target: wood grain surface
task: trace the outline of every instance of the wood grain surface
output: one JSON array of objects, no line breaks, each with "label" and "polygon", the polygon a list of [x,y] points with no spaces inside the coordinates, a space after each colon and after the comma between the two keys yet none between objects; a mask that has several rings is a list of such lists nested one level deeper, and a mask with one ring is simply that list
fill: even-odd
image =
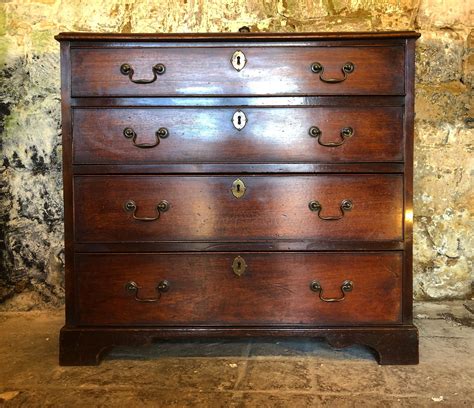
[{"label": "wood grain surface", "polygon": [[[402,176],[398,175],[315,175],[311,176],[75,176],[75,210],[76,242],[112,242],[194,240],[244,241],[282,239],[371,240],[402,240],[403,202]],[[131,212],[124,211],[124,204],[131,199],[137,204],[136,217],[155,217],[157,204],[162,200],[170,202],[170,209],[160,215],[158,220],[150,222],[134,220]],[[346,212],[342,219],[334,221],[321,220],[315,212],[309,210],[308,203],[313,200],[319,201],[322,206],[321,217],[341,215],[340,204],[345,198],[352,201],[354,209]],[[247,187],[244,196],[236,199],[231,192],[232,184],[237,179],[241,179]]]},{"label": "wood grain surface", "polygon": [[[156,108],[144,109],[116,108],[86,109],[78,108],[74,110],[74,164],[122,164],[179,163],[289,163],[308,162],[342,163],[351,162],[394,162],[403,160],[403,112],[401,107],[377,107],[259,108],[237,106],[233,108]],[[237,130],[232,123],[232,117],[237,110],[243,112],[248,120],[243,129]],[[136,144],[159,144],[152,148],[140,148],[133,145],[132,140],[123,136],[124,128],[131,128],[137,135]],[[169,137],[157,140],[156,131],[163,127],[169,130]],[[309,128],[316,125],[321,131],[320,139],[310,136]],[[353,136],[346,138],[341,137],[341,130],[348,127],[353,128]],[[343,141],[342,145],[335,147],[324,146],[321,144],[339,143]]]},{"label": "wood grain surface", "polygon": [[[126,49],[108,48],[84,49],[76,48],[71,50],[72,80],[72,97],[99,96],[225,95],[282,95],[286,94],[325,95],[404,95],[404,81],[403,46],[373,47],[252,47],[243,43],[241,47],[226,47],[214,48],[194,46],[183,50],[175,47],[165,48]],[[166,72],[150,84],[136,84],[120,72],[121,65],[127,63],[134,69],[134,79],[153,79],[152,67],[159,63],[166,65]],[[352,62],[356,67],[343,83],[326,83],[321,81],[319,75],[310,71],[313,62],[319,62],[324,68],[323,78],[343,79],[342,67],[347,62]],[[248,64],[240,71],[235,70],[230,61],[235,50],[241,50],[246,56]]]},{"label": "wood grain surface", "polygon": [[[355,325],[363,323],[378,324],[391,324],[400,322],[402,257],[402,252],[374,253],[265,253],[169,254],[76,254],[76,267],[79,292],[79,321],[83,324],[113,325],[142,324],[165,325],[235,325],[239,326],[268,324],[275,325],[299,324],[306,325]],[[169,290],[161,295],[159,301],[152,303],[141,303],[125,290],[125,283],[135,281],[141,288],[138,293],[139,297],[157,298],[156,285],[163,280],[169,281]],[[320,300],[318,294],[310,289],[310,283],[316,279],[323,288],[323,298],[338,298],[342,296],[340,288],[345,279],[353,281],[353,290],[346,293],[343,301],[330,303]],[[232,262],[238,254],[246,261],[247,268],[241,277],[235,275],[232,269]]]}]

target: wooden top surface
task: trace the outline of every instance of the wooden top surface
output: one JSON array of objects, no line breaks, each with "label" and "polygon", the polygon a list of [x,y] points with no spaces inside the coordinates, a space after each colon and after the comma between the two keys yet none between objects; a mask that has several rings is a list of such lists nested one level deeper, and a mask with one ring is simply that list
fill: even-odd
[{"label": "wooden top surface", "polygon": [[414,31],[375,31],[373,32],[304,32],[292,33],[246,32],[232,33],[228,32],[222,33],[103,33],[81,32],[66,32],[60,33],[54,38],[59,41],[135,41],[144,42],[167,41],[225,41],[232,40],[255,41],[269,41],[273,40],[284,41],[306,40],[307,41],[315,40],[319,41],[330,40],[354,40],[363,39],[367,40],[376,39],[411,38],[417,38],[421,35]]}]

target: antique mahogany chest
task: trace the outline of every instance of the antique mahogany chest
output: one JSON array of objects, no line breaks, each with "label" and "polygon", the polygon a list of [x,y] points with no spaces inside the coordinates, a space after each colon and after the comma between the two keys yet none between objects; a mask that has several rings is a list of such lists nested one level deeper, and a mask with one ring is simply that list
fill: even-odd
[{"label": "antique mahogany chest", "polygon": [[418,334],[412,322],[412,187],[414,62],[415,32],[382,32],[378,33],[222,34],[111,34],[61,33],[56,37],[61,43],[62,113],[64,178],[66,271],[66,324],[60,334],[60,363],[64,365],[97,364],[103,352],[116,345],[139,345],[162,339],[209,337],[288,336],[323,337],[336,348],[358,343],[373,348],[381,364],[413,364],[418,362]]}]

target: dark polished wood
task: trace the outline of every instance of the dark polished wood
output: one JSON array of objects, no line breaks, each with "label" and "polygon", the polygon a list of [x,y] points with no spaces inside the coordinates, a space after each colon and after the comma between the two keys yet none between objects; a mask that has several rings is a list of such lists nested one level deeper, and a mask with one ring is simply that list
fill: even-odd
[{"label": "dark polished wood", "polygon": [[[390,162],[403,160],[402,109],[385,107],[360,108],[258,108],[237,106],[231,109],[214,108],[106,109],[74,109],[74,164],[138,164],[176,162],[229,163],[327,162],[331,163],[348,162]],[[232,117],[237,110],[245,114],[247,122],[243,129],[237,130],[232,123]],[[151,148],[138,147],[123,133],[129,127],[137,135],[135,144],[156,145]],[[308,130],[315,125],[322,132],[320,137],[312,137]],[[161,128],[166,128],[170,133],[164,140],[155,134]],[[345,137],[340,133],[347,128],[354,130],[352,135]],[[339,147],[327,145],[342,143]]]},{"label": "dark polished wood", "polygon": [[200,107],[208,107],[212,108],[221,107],[225,107],[232,108],[244,106],[260,107],[262,106],[270,108],[275,107],[306,107],[310,108],[317,107],[352,107],[357,108],[362,106],[369,107],[403,107],[405,100],[404,96],[378,96],[374,95],[366,96],[346,96],[342,95],[334,96],[317,96],[313,95],[295,96],[275,96],[271,95],[264,97],[235,95],[237,96],[216,97],[202,96],[197,97],[187,96],[145,97],[98,97],[76,98],[71,99],[71,106],[89,108],[96,107],[127,108],[150,107],[189,107],[193,108]]},{"label": "dark polished wood", "polygon": [[[96,365],[104,353],[113,346],[146,344],[161,339],[231,337],[324,337],[334,348],[360,344],[373,348],[380,364],[416,364],[418,360],[418,333],[412,322],[413,121],[415,32],[384,32],[376,33],[301,33],[131,34],[63,33],[56,37],[61,43],[61,79],[64,180],[66,281],[66,323],[60,335],[60,365]],[[132,79],[152,79],[154,64],[163,63],[167,70],[151,84],[137,84],[119,70],[125,62],[134,68]],[[248,63],[240,72],[233,68],[230,60],[236,49],[244,52]],[[230,121],[237,109],[246,113],[247,125],[239,132]],[[135,144],[160,142],[153,148],[140,148],[122,134],[126,126],[136,132]],[[341,128],[352,127],[355,133],[340,146],[327,147],[322,144],[341,142]],[[243,197],[235,198],[230,188],[237,178],[247,186]],[[321,217],[342,217],[338,220],[323,220],[307,206],[312,199],[322,204]],[[240,255],[248,266],[239,278],[231,264]],[[161,199],[170,202],[168,211],[155,212]],[[342,66],[350,60],[355,70],[344,77]],[[319,141],[307,133],[312,125],[321,130]],[[156,285],[163,281],[169,281],[169,291],[156,292]],[[155,132],[161,127],[168,128],[168,137],[156,139]],[[125,290],[125,285],[132,280],[140,287],[136,293]],[[324,68],[324,73],[313,73],[310,65],[318,61]],[[354,208],[340,212],[341,201],[351,200]],[[352,291],[342,292],[341,286],[346,279],[353,282]],[[160,301],[143,303],[134,298],[158,296]],[[322,295],[309,287],[315,279],[323,289]],[[132,199],[137,211],[125,211],[124,204]],[[322,298],[345,298],[339,302],[323,302]],[[136,220],[141,217],[160,217],[154,221]],[[345,80],[327,84],[326,79]]]},{"label": "dark polished wood", "polygon": [[60,46],[61,66],[61,91],[62,147],[63,194],[64,206],[64,242],[65,264],[65,284],[66,306],[66,321],[71,322],[75,313],[75,306],[73,300],[75,296],[74,277],[74,236],[73,195],[73,171],[72,166],[73,158],[72,119],[70,79],[70,44],[67,42],[62,42]]},{"label": "dark polished wood", "polygon": [[383,162],[385,163],[341,163],[337,164],[333,163],[176,163],[136,164],[132,165],[122,164],[82,165],[73,165],[74,174],[79,175],[124,174],[200,174],[273,174],[277,173],[302,174],[310,174],[314,173],[323,174],[356,173],[365,174],[376,173],[403,173],[404,165],[402,163]]},{"label": "dark polished wood", "polygon": [[[74,181],[75,199],[75,241],[80,242],[140,242],[165,240],[240,241],[274,239],[373,240],[402,240],[403,196],[403,181],[400,175],[361,175],[259,176],[76,176]],[[124,204],[132,199],[137,205],[136,218],[155,217],[157,204],[165,199],[170,205],[169,210],[160,214],[159,219],[150,222],[133,219],[133,211],[124,211]],[[354,206],[338,220],[323,220],[308,207],[311,200],[317,200],[322,206],[321,217],[341,217],[341,202],[349,199]],[[236,199],[231,191],[233,182],[237,179],[242,180],[246,187],[244,196]]]},{"label": "dark polished wood", "polygon": [[[78,322],[85,325],[132,325],[137,324],[166,325],[244,326],[253,325],[325,325],[392,324],[401,322],[401,290],[402,252],[360,253],[295,253],[281,253],[151,254],[75,254],[79,303]],[[326,302],[319,299],[319,294],[310,289],[310,284],[314,279],[321,284],[323,298],[342,299],[341,286],[346,279],[353,282],[353,290],[344,294],[344,300],[337,302]],[[156,302],[139,302],[125,288],[126,282],[135,281],[140,287],[138,294],[139,298],[160,299]],[[238,255],[246,262],[246,268],[242,275],[237,277],[231,266]],[[169,281],[169,290],[163,293],[157,292],[156,287],[163,280]]]},{"label": "dark polished wood", "polygon": [[[238,47],[202,48],[198,46],[186,48],[185,52],[178,48],[148,49],[71,49],[72,97],[97,96],[218,95],[294,95],[305,94],[328,95],[404,95],[404,48],[400,46],[378,47],[346,47],[342,45],[334,47],[252,47],[243,45]],[[120,68],[125,63],[133,67],[135,79],[148,80],[153,78],[152,67],[159,63],[164,64],[167,70],[152,83],[144,84],[133,83],[128,76],[121,73]],[[320,79],[320,74],[311,72],[311,64],[318,62],[325,68],[321,78],[343,79],[342,66],[351,61],[355,67],[344,82],[326,83]],[[247,65],[239,72],[231,65],[232,54],[238,50],[245,53]]]},{"label": "dark polished wood", "polygon": [[417,328],[413,325],[393,326],[388,325],[383,327],[371,326],[347,327],[303,327],[299,326],[275,327],[197,327],[193,326],[179,327],[149,327],[137,326],[132,328],[120,327],[63,327],[60,334],[60,347],[59,358],[60,364],[65,366],[88,365],[98,365],[101,359],[112,347],[126,345],[130,346],[151,345],[160,340],[188,339],[240,338],[283,338],[302,337],[323,338],[332,346],[339,349],[357,344],[367,346],[374,352],[379,364],[386,365],[405,365],[418,364],[418,347],[419,341]]},{"label": "dark polished wood", "polygon": [[103,42],[107,41],[116,42],[155,42],[178,41],[217,42],[222,41],[226,42],[234,40],[255,41],[269,41],[273,42],[278,41],[292,42],[299,41],[312,41],[316,40],[325,42],[333,40],[343,41],[346,40],[355,40],[358,42],[366,40],[373,42],[379,40],[415,38],[421,37],[419,33],[412,31],[385,31],[375,32],[295,32],[290,34],[286,33],[252,32],[234,33],[230,32],[214,33],[102,33],[80,32],[63,32],[54,37],[59,41],[85,41],[89,43],[96,41]]},{"label": "dark polished wood", "polygon": [[392,251],[403,250],[405,246],[403,241],[365,241],[361,240],[355,241],[343,240],[300,239],[294,240],[274,239],[276,240],[251,240],[234,242],[228,241],[176,241],[142,242],[104,242],[74,243],[75,252],[112,252],[129,253],[181,251],[194,252],[207,252],[232,251],[236,252],[245,251],[364,251]]},{"label": "dark polished wood", "polygon": [[411,325],[413,318],[413,270],[412,266],[413,262],[413,174],[414,148],[414,115],[415,83],[415,43],[416,39],[406,39],[405,71],[407,90],[404,118],[404,133],[406,136],[404,145],[406,161],[404,175],[404,230],[405,254],[403,290],[404,296],[403,311],[404,321]]}]

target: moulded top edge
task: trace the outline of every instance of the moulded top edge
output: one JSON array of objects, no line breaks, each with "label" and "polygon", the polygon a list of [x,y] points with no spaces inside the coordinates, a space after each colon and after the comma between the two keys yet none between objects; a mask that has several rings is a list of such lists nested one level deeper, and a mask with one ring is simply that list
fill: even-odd
[{"label": "moulded top edge", "polygon": [[62,32],[55,36],[55,39],[59,41],[135,41],[144,42],[167,41],[225,41],[229,40],[256,41],[267,41],[271,40],[286,41],[305,40],[309,41],[314,40],[322,41],[327,40],[360,40],[404,38],[418,38],[421,34],[414,31],[375,31],[371,32],[309,32],[287,33],[273,33],[265,32],[251,33],[247,32],[243,33],[138,33],[103,33],[81,32]]}]

